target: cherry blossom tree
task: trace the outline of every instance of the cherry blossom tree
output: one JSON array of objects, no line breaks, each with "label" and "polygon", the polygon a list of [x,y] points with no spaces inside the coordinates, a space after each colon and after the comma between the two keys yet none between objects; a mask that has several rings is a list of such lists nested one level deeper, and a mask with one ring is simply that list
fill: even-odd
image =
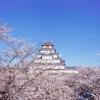
[{"label": "cherry blossom tree", "polygon": [[7,67],[5,66],[14,66],[21,67],[25,67],[32,58],[33,58],[36,51],[36,49],[35,45],[31,44],[33,43],[28,43],[28,42],[22,39],[15,38],[11,36],[10,32],[13,31],[10,27],[4,24],[1,24],[0,27],[0,42],[4,44],[5,46],[6,44],[6,48],[1,51],[0,52],[0,64],[1,68],[3,66]]}]

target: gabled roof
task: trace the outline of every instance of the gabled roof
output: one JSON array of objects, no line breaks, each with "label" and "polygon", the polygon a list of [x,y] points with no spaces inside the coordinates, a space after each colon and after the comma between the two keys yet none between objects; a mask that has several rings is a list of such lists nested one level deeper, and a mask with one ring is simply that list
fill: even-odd
[{"label": "gabled roof", "polygon": [[45,41],[47,42],[43,42],[42,46],[53,46],[53,43],[50,41]]}]

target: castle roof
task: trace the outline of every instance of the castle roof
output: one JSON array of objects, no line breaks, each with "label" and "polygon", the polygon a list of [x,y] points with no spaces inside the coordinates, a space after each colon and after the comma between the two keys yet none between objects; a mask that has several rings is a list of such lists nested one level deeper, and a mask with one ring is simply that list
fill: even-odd
[{"label": "castle roof", "polygon": [[53,43],[50,41],[46,41],[48,42],[43,42],[42,46],[53,46]]}]

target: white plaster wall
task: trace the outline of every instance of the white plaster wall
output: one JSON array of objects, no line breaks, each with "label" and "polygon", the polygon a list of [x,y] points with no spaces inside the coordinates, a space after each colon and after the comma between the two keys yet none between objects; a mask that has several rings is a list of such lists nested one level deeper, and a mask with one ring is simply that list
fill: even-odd
[{"label": "white plaster wall", "polygon": [[46,56],[42,56],[42,59],[52,59],[52,56],[47,55],[49,56],[44,55]]},{"label": "white plaster wall", "polygon": [[50,59],[52,60],[48,59],[34,59],[34,63],[51,63],[55,64],[56,63],[60,63],[60,59]]}]

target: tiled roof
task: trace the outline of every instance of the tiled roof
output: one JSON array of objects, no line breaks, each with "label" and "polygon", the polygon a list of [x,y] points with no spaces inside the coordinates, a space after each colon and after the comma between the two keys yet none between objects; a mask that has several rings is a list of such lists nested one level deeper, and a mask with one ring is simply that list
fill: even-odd
[{"label": "tiled roof", "polygon": [[47,46],[48,45],[53,46],[53,43],[49,41],[45,42],[43,42],[42,46],[46,45]]}]

